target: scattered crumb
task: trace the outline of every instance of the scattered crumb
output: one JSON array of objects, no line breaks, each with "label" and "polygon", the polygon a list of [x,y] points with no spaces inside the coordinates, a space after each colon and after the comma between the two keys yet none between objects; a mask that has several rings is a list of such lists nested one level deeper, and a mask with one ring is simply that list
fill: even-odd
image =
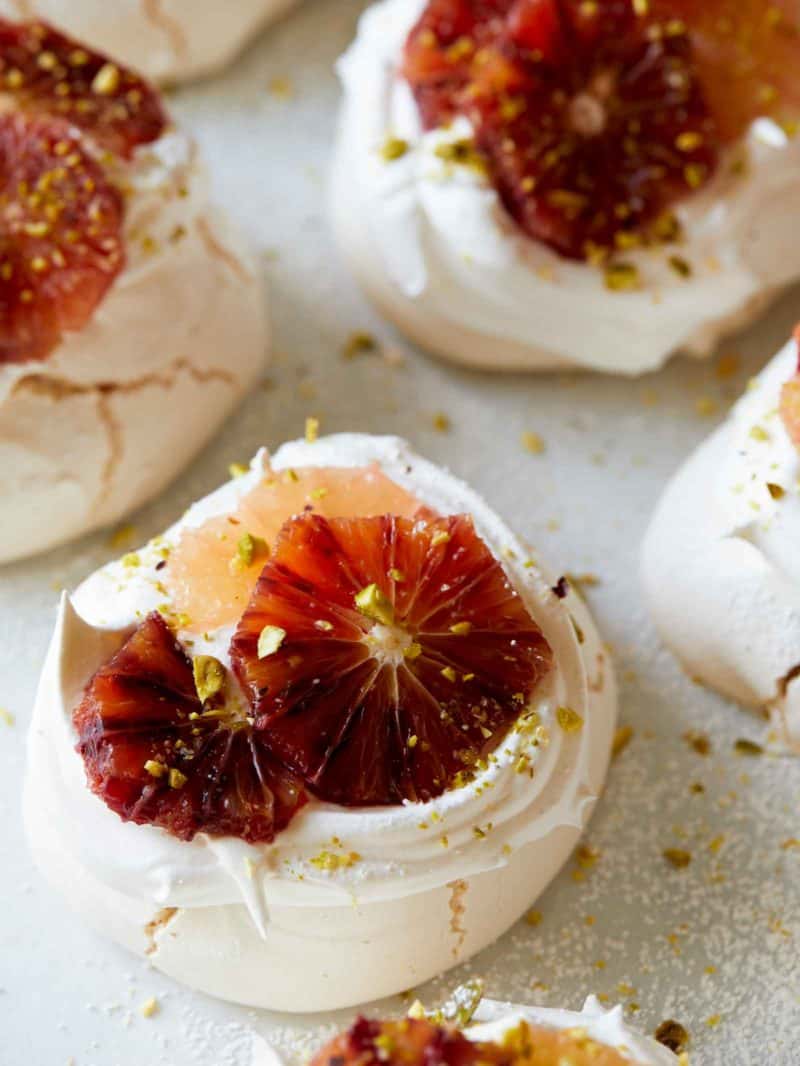
[{"label": "scattered crumb", "polygon": [[692,750],[697,754],[705,757],[711,754],[712,748],[710,739],[707,734],[691,730],[683,734],[683,738]]},{"label": "scattered crumb", "polygon": [[691,862],[691,853],[685,850],[676,848],[668,848],[663,850],[662,854],[666,861],[676,869],[685,869]]},{"label": "scattered crumb", "polygon": [[290,79],[286,76],[276,76],[271,79],[268,84],[268,90],[271,95],[277,98],[285,100],[292,98],[295,94],[293,85]]},{"label": "scattered crumb", "polygon": [[719,403],[712,397],[705,396],[698,398],[695,402],[695,410],[698,415],[702,417],[710,417],[716,414],[719,409]]},{"label": "scattered crumb", "polygon": [[345,359],[352,359],[362,355],[373,353],[378,350],[378,343],[373,335],[365,331],[354,331],[348,338],[342,350],[342,354]]},{"label": "scattered crumb", "polygon": [[542,437],[537,433],[531,431],[527,431],[523,433],[521,438],[523,446],[529,453],[538,455],[544,453],[546,449],[546,445]]},{"label": "scattered crumb", "polygon": [[716,376],[721,380],[727,380],[735,376],[739,371],[741,367],[741,359],[739,355],[735,353],[727,353],[720,356],[716,363],[715,370]]},{"label": "scattered crumb", "polygon": [[136,528],[131,524],[126,524],[117,528],[110,536],[108,540],[109,547],[116,549],[123,548],[132,543],[137,533]]},{"label": "scattered crumb", "polygon": [[655,1039],[674,1053],[679,1054],[685,1050],[689,1042],[689,1034],[682,1024],[672,1019],[668,1019],[662,1022],[656,1029],[654,1033]]},{"label": "scattered crumb", "polygon": [[15,723],[15,716],[11,712],[4,708],[0,707],[0,721],[11,728]]},{"label": "scattered crumb", "polygon": [[155,997],[151,997],[143,1003],[140,1009],[142,1016],[146,1018],[151,1018],[159,1012],[160,1008],[159,1002]]},{"label": "scattered crumb", "polygon": [[624,725],[617,728],[615,732],[612,744],[612,758],[616,758],[626,749],[634,735],[633,728],[628,725]]},{"label": "scattered crumb", "polygon": [[434,430],[441,433],[446,433],[450,431],[452,427],[452,423],[450,418],[442,412],[438,412],[434,414],[432,421]]}]

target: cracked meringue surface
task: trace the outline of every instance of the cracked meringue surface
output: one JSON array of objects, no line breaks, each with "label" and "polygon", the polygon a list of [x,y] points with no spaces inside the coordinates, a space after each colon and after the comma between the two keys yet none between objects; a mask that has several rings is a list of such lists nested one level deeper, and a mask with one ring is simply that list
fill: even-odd
[{"label": "cracked meringue surface", "polygon": [[[338,64],[344,94],[332,174],[331,211],[338,242],[363,290],[396,326],[424,348],[453,361],[496,370],[545,370],[570,366],[634,376],[659,368],[676,350],[707,357],[721,336],[750,322],[780,290],[800,275],[800,248],[785,220],[800,213],[800,183],[796,182],[800,145],[771,120],[756,120],[707,187],[673,206],[685,238],[680,243],[626,252],[625,261],[635,267],[642,281],[639,291],[608,291],[602,268],[564,259],[542,243],[526,238],[503,207],[495,190],[478,168],[450,163],[447,146],[473,137],[470,121],[459,117],[449,127],[424,132],[411,90],[399,70],[405,41],[427,0],[380,0],[363,13],[355,40]],[[737,176],[734,160],[747,157],[747,176]],[[402,152],[385,152],[390,143],[403,145]],[[681,272],[670,260],[680,256]]]},{"label": "cracked meringue surface", "polygon": [[268,334],[262,281],[241,235],[211,202],[205,169],[192,139],[173,128],[155,143],[139,148],[123,172],[128,191],[125,221],[126,266],[83,329],[67,335],[45,361],[6,364],[0,367],[0,492],[8,508],[0,531],[0,564],[29,556],[116,521],[158,493],[203,446],[258,377],[267,355]]},{"label": "cracked meringue surface", "polygon": [[796,553],[800,534],[800,459],[779,414],[780,391],[797,369],[797,341],[782,349],[753,382],[722,425],[690,457],[672,479],[659,503],[643,543],[642,572],[645,593],[654,619],[665,643],[675,652],[689,674],[737,702],[759,710],[770,723],[768,740],[800,753],[800,689],[797,678],[800,661],[800,570]]},{"label": "cracked meringue surface", "polygon": [[[605,779],[616,714],[616,691],[612,666],[585,605],[572,590],[560,599],[538,566],[524,565],[528,554],[505,525],[468,486],[424,460],[399,439],[349,434],[284,445],[271,459],[272,471],[324,466],[361,468],[372,463],[423,503],[443,513],[468,512],[556,653],[556,668],[534,697],[548,739],[531,752],[535,773],[517,773],[521,735],[513,731],[475,781],[452,789],[432,801],[379,808],[345,808],[312,799],[271,845],[249,845],[236,838],[198,836],[186,843],[157,828],[121,822],[87,786],[82,762],[76,751],[71,715],[85,683],[165,591],[149,574],[149,551],[157,563],[185,529],[230,510],[264,475],[265,452],[258,454],[249,471],[196,505],[151,548],[141,549],[135,569],[116,562],[97,572],[63,605],[42,676],[30,734],[25,814],[29,839],[39,865],[88,922],[184,983],[227,1000],[288,1011],[335,1009],[398,992],[467,959],[493,941],[520,917],[563,865],[589,819]],[[231,626],[195,638],[194,651],[212,652],[227,664]],[[333,842],[359,861],[321,867],[316,859]],[[558,707],[573,707],[584,723],[571,733],[558,726]]]},{"label": "cracked meringue surface", "polygon": [[207,75],[226,66],[267,23],[290,9],[297,0],[226,0],[220,3],[200,0],[73,0],[0,0],[0,16],[19,19],[43,19],[139,71],[149,79],[162,83],[184,81]]}]

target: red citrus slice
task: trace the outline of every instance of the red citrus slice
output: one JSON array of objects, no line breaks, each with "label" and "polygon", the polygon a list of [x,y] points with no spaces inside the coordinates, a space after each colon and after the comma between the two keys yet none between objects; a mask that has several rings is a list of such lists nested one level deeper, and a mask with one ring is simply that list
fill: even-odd
[{"label": "red citrus slice", "polygon": [[[364,468],[307,467],[289,471],[265,471],[263,479],[243,498],[233,513],[212,518],[197,528],[186,528],[171,553],[163,577],[175,611],[185,619],[185,628],[193,632],[202,632],[238,622],[249,600],[270,548],[288,517],[310,510],[327,517],[340,517],[355,514],[369,516],[387,513],[414,516],[421,507],[416,499],[382,473],[376,463]],[[240,550],[242,538],[261,538],[265,543],[253,552]]]},{"label": "red citrus slice", "polygon": [[231,649],[233,667],[249,697],[263,741],[323,799],[350,806],[430,800],[467,775],[501,742],[552,663],[552,651],[503,571],[465,515],[417,522],[396,516],[330,520],[309,513],[286,523],[233,639]]},{"label": "red citrus slice", "polygon": [[73,718],[90,788],[125,821],[158,826],[187,841],[199,832],[237,836],[249,842],[270,842],[305,801],[299,782],[277,763],[245,715],[225,704],[224,669],[214,660],[189,660],[160,615],[150,614],[117,653],[93,677]]},{"label": "red citrus slice", "polygon": [[87,321],[124,265],[123,222],[124,207],[121,194],[108,180],[101,165],[86,150],[79,133],[64,120],[14,113],[0,115],[0,363],[44,359],[67,331],[80,329]]},{"label": "red citrus slice", "polygon": [[562,1030],[553,1030],[521,1021],[498,1042],[472,1042],[455,1028],[437,1025],[422,1019],[381,1022],[359,1018],[349,1030],[333,1039],[317,1053],[310,1066],[464,1066],[615,1066],[631,1066],[631,1060],[608,1046],[600,1044],[579,1027]]},{"label": "red citrus slice", "polygon": [[159,139],[168,121],[157,92],[139,76],[59,32],[44,22],[16,23],[0,18],[0,92],[10,97],[18,107],[61,117],[90,134],[98,144],[122,157],[129,157],[137,146]]},{"label": "red citrus slice", "polygon": [[653,16],[663,21],[680,18],[688,25],[694,47],[698,74],[721,137],[728,142],[740,136],[755,118],[768,115],[784,123],[790,131],[797,131],[800,115],[800,82],[796,76],[800,60],[800,5],[794,0],[651,0]]},{"label": "red citrus slice", "polygon": [[457,114],[466,114],[474,127],[476,144],[503,203],[525,233],[571,258],[591,258],[600,249],[627,247],[676,201],[708,181],[718,162],[716,126],[703,97],[686,26],[674,19],[667,27],[638,14],[633,0],[431,0],[406,43],[405,71],[428,128],[444,125]]},{"label": "red citrus slice", "polygon": [[800,325],[795,331],[795,338],[798,350],[798,367],[796,373],[789,381],[785,383],[781,391],[780,402],[780,414],[785,428],[796,448],[800,451]]}]

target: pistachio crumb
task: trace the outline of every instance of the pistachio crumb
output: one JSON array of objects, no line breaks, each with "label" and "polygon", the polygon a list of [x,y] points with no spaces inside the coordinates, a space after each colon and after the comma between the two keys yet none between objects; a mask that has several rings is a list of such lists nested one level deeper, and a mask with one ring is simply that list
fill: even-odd
[{"label": "pistachio crumb", "polygon": [[572,709],[565,706],[561,706],[557,708],[556,717],[558,724],[565,733],[575,733],[581,730],[583,726],[583,718]]},{"label": "pistachio crumb", "polygon": [[226,678],[225,666],[217,659],[212,656],[200,655],[193,658],[193,674],[196,692],[201,702],[205,703],[220,693],[224,687]]},{"label": "pistachio crumb", "polygon": [[388,136],[382,145],[379,152],[381,159],[385,162],[392,162],[403,157],[409,150],[409,143],[404,139],[394,136]]},{"label": "pistachio crumb", "polygon": [[521,438],[523,446],[526,450],[532,454],[539,455],[544,453],[546,449],[546,445],[544,440],[538,433],[531,431],[524,431]]},{"label": "pistachio crumb", "polygon": [[685,869],[691,862],[691,853],[683,849],[673,848],[668,848],[663,850],[662,854],[666,861],[676,869]]},{"label": "pistachio crumb", "polygon": [[162,763],[152,759],[146,761],[144,764],[145,771],[153,777],[157,779],[163,777],[166,772],[167,774],[167,767]]},{"label": "pistachio crumb", "polygon": [[276,653],[280,648],[287,635],[286,631],[282,628],[277,626],[267,625],[262,630],[258,638],[257,653],[260,660],[268,657]]},{"label": "pistachio crumb", "polygon": [[140,1009],[142,1016],[146,1018],[150,1018],[157,1014],[160,1008],[158,1000],[154,997],[151,997],[143,1003]]},{"label": "pistachio crumb", "polygon": [[307,417],[305,421],[305,440],[309,443],[313,443],[317,441],[320,427],[320,422],[318,418],[314,417]]},{"label": "pistachio crumb", "polygon": [[391,625],[394,620],[394,611],[392,605],[376,583],[370,583],[355,595],[355,606],[365,616],[385,625]]}]

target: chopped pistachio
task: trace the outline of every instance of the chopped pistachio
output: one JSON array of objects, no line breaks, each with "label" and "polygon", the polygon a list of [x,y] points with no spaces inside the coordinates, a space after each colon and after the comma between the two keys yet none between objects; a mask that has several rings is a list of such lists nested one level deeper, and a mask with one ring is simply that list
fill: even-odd
[{"label": "chopped pistachio", "polygon": [[461,621],[463,622],[458,622],[450,626],[450,632],[456,635],[467,635],[471,632],[472,624],[468,621]]},{"label": "chopped pistachio", "polygon": [[781,500],[785,495],[785,490],[781,485],[771,482],[767,482],[767,489],[773,500]]},{"label": "chopped pistachio", "polygon": [[411,735],[408,739],[407,746],[412,749],[416,747],[418,743],[418,735]]},{"label": "chopped pistachio", "polygon": [[406,579],[404,572],[396,568],[392,568],[389,572],[389,576],[397,583],[403,583]]},{"label": "chopped pistachio", "polygon": [[447,543],[450,539],[450,534],[443,530],[439,530],[431,537],[431,546],[434,547]]},{"label": "chopped pistachio", "polygon": [[99,95],[112,95],[118,90],[120,83],[120,69],[114,64],[108,61],[98,70],[93,79],[91,84],[91,88],[93,92]]},{"label": "chopped pistachio", "polygon": [[424,1020],[426,1016],[425,1010],[421,1001],[417,999],[412,1004],[407,1013],[408,1017],[414,1020]]},{"label": "chopped pistachio", "polygon": [[583,718],[572,709],[565,706],[557,707],[556,716],[559,725],[565,733],[574,733],[580,731],[583,726]]},{"label": "chopped pistachio", "polygon": [[269,555],[269,547],[264,539],[245,532],[237,543],[237,554],[232,564],[245,568],[251,565],[256,561]]},{"label": "chopped pistachio", "polygon": [[281,646],[287,635],[286,631],[282,628],[277,626],[267,625],[262,630],[258,639],[257,650],[258,658],[263,659],[275,654]]},{"label": "chopped pistachio", "polygon": [[351,359],[361,355],[371,353],[377,350],[378,346],[376,339],[370,334],[364,331],[354,331],[349,337],[342,351],[343,357],[347,359]]},{"label": "chopped pistachio", "polygon": [[143,1017],[150,1018],[154,1016],[159,1010],[159,1005],[158,1001],[155,997],[151,997],[141,1006],[140,1010]]},{"label": "chopped pistachio", "polygon": [[450,418],[442,412],[437,412],[433,417],[433,428],[438,432],[446,433],[451,429],[452,425]]},{"label": "chopped pistachio", "polygon": [[330,621],[323,619],[319,619],[314,622],[314,627],[319,630],[325,632],[329,632],[333,630],[334,626]]},{"label": "chopped pistachio", "polygon": [[319,419],[315,417],[307,417],[305,421],[305,440],[309,443],[313,443],[317,441],[319,433],[320,423]]},{"label": "chopped pistachio", "polygon": [[752,439],[761,442],[766,442],[770,440],[769,433],[762,427],[758,425],[754,425],[750,430],[749,435]]},{"label": "chopped pistachio", "polygon": [[391,625],[394,620],[394,613],[392,605],[376,583],[371,583],[356,594],[355,599],[355,605],[362,614],[384,625]]},{"label": "chopped pistachio", "polygon": [[413,642],[406,647],[403,653],[405,658],[413,661],[415,659],[419,657],[422,651],[422,647],[419,643]]},{"label": "chopped pistachio", "polygon": [[543,454],[546,449],[545,441],[537,432],[527,431],[522,433],[522,444],[525,449],[532,454]]},{"label": "chopped pistachio", "polygon": [[0,707],[0,720],[10,727],[14,725],[15,719],[13,714],[4,708]]},{"label": "chopped pistachio", "polygon": [[193,673],[196,692],[200,700],[204,703],[216,696],[224,689],[226,678],[226,671],[224,665],[217,659],[212,656],[200,655],[193,658]]},{"label": "chopped pistachio", "polygon": [[153,777],[159,779],[167,772],[167,767],[162,763],[155,760],[147,760],[144,764],[145,771]]},{"label": "chopped pistachio", "polygon": [[404,156],[409,151],[409,143],[404,139],[392,136],[389,136],[384,142],[380,149],[380,155],[384,162],[392,162]]},{"label": "chopped pistachio", "polygon": [[662,853],[664,858],[676,869],[684,869],[691,863],[691,854],[687,851],[683,849],[673,848],[666,848]]},{"label": "chopped pistachio", "polygon": [[175,768],[171,768],[169,771],[169,784],[172,789],[181,789],[187,782],[187,777],[179,770]]},{"label": "chopped pistachio", "polygon": [[612,291],[632,291],[641,288],[641,281],[638,268],[633,264],[625,262],[615,262],[608,265],[605,270],[604,277],[606,288]]},{"label": "chopped pistachio", "polygon": [[234,462],[229,465],[228,469],[230,477],[235,479],[243,476],[248,473],[249,469],[247,465],[238,462]]},{"label": "chopped pistachio", "polygon": [[437,146],[434,151],[436,157],[449,164],[468,166],[481,173],[485,172],[486,165],[483,157],[476,147],[475,142],[469,138],[464,138],[459,140],[443,143]]},{"label": "chopped pistachio", "polygon": [[692,276],[692,268],[690,263],[683,257],[677,255],[673,255],[668,258],[668,263],[671,269],[680,277],[686,279]]},{"label": "chopped pistachio", "polygon": [[703,135],[697,131],[684,131],[677,136],[675,140],[675,144],[679,151],[688,152],[693,151],[701,146],[703,142]]},{"label": "chopped pistachio", "polygon": [[763,755],[765,749],[760,745],[746,738],[738,738],[734,744],[734,749],[737,754],[751,757]]},{"label": "chopped pistachio", "polygon": [[443,668],[440,672],[443,677],[451,683],[455,683],[457,679],[457,675],[455,669],[450,666]]}]

